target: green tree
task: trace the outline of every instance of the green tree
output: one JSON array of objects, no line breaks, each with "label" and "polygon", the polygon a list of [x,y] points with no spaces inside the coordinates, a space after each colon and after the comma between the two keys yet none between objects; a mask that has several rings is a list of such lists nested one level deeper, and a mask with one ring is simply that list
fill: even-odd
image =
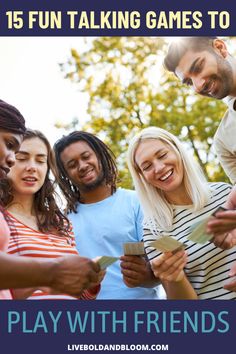
[{"label": "green tree", "polygon": [[226,179],[211,148],[213,136],[225,109],[223,102],[201,97],[193,94],[188,87],[184,87],[174,76],[164,71],[162,67],[163,56],[167,45],[164,39],[149,37],[100,37],[90,41],[86,50],[72,49],[70,58],[67,63],[62,64],[61,68],[67,78],[78,84],[78,88],[83,92],[87,92],[89,96],[88,112],[90,119],[82,128],[99,135],[111,148],[117,157],[120,170],[121,184],[126,187],[131,187],[131,182],[125,162],[125,154],[129,140],[138,130],[150,125],[159,126],[182,138],[193,152],[208,178],[212,180]]}]

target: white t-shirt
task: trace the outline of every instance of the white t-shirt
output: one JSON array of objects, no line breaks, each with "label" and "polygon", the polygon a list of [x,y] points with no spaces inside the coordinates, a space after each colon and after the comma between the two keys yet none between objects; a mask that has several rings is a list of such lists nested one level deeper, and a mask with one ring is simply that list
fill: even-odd
[{"label": "white t-shirt", "polygon": [[221,122],[215,134],[214,139],[214,146],[216,153],[223,168],[225,172],[230,179],[234,185],[236,182],[236,116],[235,103],[236,97],[228,97],[224,100],[228,106],[228,109],[221,121]]}]

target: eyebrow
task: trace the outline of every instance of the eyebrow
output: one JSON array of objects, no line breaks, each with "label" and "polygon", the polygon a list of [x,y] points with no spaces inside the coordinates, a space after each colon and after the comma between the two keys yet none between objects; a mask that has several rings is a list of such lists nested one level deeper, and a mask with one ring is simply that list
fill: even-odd
[{"label": "eyebrow", "polygon": [[[154,155],[156,156],[157,155],[163,151],[164,150],[166,149],[164,147],[156,151]],[[149,161],[146,160],[142,162],[140,166],[141,169],[143,165]]]},{"label": "eyebrow", "polygon": [[[197,57],[192,63],[189,69],[188,70],[188,71],[190,74],[194,72],[195,68],[195,67],[197,63],[200,59],[200,57]],[[188,79],[189,78],[184,77],[186,78],[183,78],[182,83],[185,84]]]},{"label": "eyebrow", "polygon": [[[20,150],[16,153],[19,154],[21,154],[25,156],[29,156],[31,154],[25,151]],[[36,154],[37,157],[43,157],[47,158],[47,155],[45,154]]]},{"label": "eyebrow", "polygon": [[[72,162],[76,161],[76,158],[72,158],[64,163],[66,164],[64,165],[67,165],[71,163]],[[88,150],[87,150],[83,152],[79,155],[83,157],[84,154],[89,153],[91,152]]]}]

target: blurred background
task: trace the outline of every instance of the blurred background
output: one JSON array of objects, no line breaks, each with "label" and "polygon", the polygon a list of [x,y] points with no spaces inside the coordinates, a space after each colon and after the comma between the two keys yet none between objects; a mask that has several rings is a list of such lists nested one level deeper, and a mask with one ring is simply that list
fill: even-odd
[{"label": "blurred background", "polygon": [[[164,70],[162,63],[169,42],[179,37],[78,37],[1,37],[0,42],[1,53],[0,62],[0,98],[16,106],[24,114],[28,127],[41,130],[53,144],[57,139],[75,129],[81,129],[97,134],[112,150],[117,158],[120,174],[120,185],[127,188],[133,188],[125,160],[125,154],[129,140],[138,130],[151,125],[158,126],[168,130],[182,139],[201,166],[210,181],[227,181],[212,149],[212,138],[226,109],[224,102],[196,96],[190,88],[182,86],[175,77]],[[230,52],[234,55],[236,51],[236,37],[223,38],[228,42]]]}]

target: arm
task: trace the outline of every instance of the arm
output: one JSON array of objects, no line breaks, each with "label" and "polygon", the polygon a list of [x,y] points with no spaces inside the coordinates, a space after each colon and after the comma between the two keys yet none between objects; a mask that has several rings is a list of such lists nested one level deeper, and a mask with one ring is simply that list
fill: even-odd
[{"label": "arm", "polygon": [[157,257],[151,261],[151,265],[154,273],[157,278],[159,278],[163,285],[167,294],[167,299],[197,299],[197,295],[195,291],[192,287],[185,274],[183,269],[187,261],[187,255],[185,251],[180,251],[174,254],[170,252],[164,253]]},{"label": "arm", "polygon": [[15,256],[6,254],[2,252],[0,254],[0,283],[1,289],[15,288],[40,287],[46,286],[52,288],[54,291],[71,295],[78,296],[86,289],[90,287],[99,280],[99,265],[87,258],[81,257],[77,255],[72,255],[58,258],[51,260],[46,260]]},{"label": "arm", "polygon": [[236,273],[236,262],[235,262],[232,267],[229,273],[230,278],[231,277],[233,277],[235,278],[228,283],[224,285],[224,288],[228,290],[236,292],[236,277],[235,279]]},{"label": "arm", "polygon": [[120,258],[121,262],[120,267],[121,265],[121,272],[123,275],[123,280],[126,285],[127,286],[131,288],[140,286],[149,288],[150,287],[154,287],[159,284],[159,283],[158,279],[156,279],[152,271],[150,264],[145,258],[138,256],[121,256]]},{"label": "arm", "polygon": [[213,241],[216,246],[223,249],[227,249],[231,248],[236,245],[236,230],[232,230],[236,228],[236,209],[236,194],[236,188],[234,187],[228,197],[226,202],[223,206],[227,209],[232,209],[230,210],[217,212],[214,218],[210,219],[207,225],[207,232],[214,235]]},{"label": "arm", "polygon": [[[229,151],[222,140],[224,139],[221,136],[221,131],[223,132],[224,127],[220,125],[216,134],[214,138],[214,143],[213,141],[214,148],[220,163],[224,170],[226,174],[229,178],[232,184],[236,184],[236,156],[233,152]],[[231,126],[232,129],[230,129],[231,133],[235,131],[235,125]],[[233,151],[233,147],[235,140],[231,140],[232,144],[232,149]]]}]

